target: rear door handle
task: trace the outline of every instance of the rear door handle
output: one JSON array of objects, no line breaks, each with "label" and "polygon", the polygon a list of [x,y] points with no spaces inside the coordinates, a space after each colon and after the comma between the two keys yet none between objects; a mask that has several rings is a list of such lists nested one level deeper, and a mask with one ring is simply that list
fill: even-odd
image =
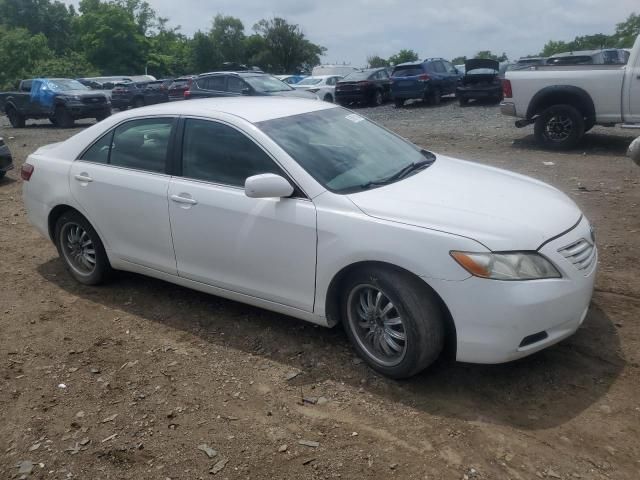
[{"label": "rear door handle", "polygon": [[74,177],[77,181],[81,182],[85,182],[88,183],[93,181],[92,177],[91,177],[86,173],[84,172],[80,174],[76,174]]},{"label": "rear door handle", "polygon": [[170,196],[171,200],[177,203],[192,205],[196,205],[198,203],[195,199],[188,197],[180,195],[175,195],[175,194]]}]

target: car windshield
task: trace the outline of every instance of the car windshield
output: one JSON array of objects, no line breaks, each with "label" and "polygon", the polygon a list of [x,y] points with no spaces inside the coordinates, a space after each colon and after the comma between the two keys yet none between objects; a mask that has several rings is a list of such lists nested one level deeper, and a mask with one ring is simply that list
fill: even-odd
[{"label": "car windshield", "polygon": [[255,76],[247,76],[242,78],[254,88],[253,89],[259,92],[266,93],[294,90],[293,88],[287,84],[269,75],[257,75]]},{"label": "car windshield", "polygon": [[296,84],[298,85],[314,85],[318,84],[323,80],[320,78],[315,78],[311,77],[304,79]]},{"label": "car windshield", "polygon": [[349,74],[344,77],[341,81],[351,81],[366,80],[371,76],[372,72],[370,71],[361,71],[357,72],[354,72]]},{"label": "car windshield", "polygon": [[[389,179],[415,165],[434,162],[435,157],[359,115],[342,108],[338,107],[261,122],[256,125],[268,135],[325,188],[336,193],[345,194],[364,190],[386,183],[392,183]],[[404,178],[399,176],[392,181]]]},{"label": "car windshield", "polygon": [[89,90],[89,88],[84,85],[77,80],[65,79],[58,79],[56,80],[50,80],[47,82],[50,89],[54,91],[63,92],[61,91],[80,90]]}]

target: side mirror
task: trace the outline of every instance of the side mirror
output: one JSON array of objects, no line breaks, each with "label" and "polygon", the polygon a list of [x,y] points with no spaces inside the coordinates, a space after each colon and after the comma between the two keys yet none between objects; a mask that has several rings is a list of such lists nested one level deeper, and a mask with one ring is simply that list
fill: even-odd
[{"label": "side mirror", "polygon": [[245,193],[247,197],[254,198],[275,198],[288,197],[292,195],[294,191],[293,187],[286,179],[281,176],[267,173],[253,176],[246,179],[245,184]]}]

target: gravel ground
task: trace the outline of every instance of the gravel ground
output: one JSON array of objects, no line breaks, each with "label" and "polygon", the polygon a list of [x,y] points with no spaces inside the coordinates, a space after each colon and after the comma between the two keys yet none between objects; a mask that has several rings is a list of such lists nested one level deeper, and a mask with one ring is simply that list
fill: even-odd
[{"label": "gravel ground", "polygon": [[[518,130],[491,105],[461,107],[450,101],[434,108],[415,103],[399,110],[390,105],[357,111],[434,151],[525,173],[553,184],[573,197],[596,226],[600,251],[600,271],[592,307],[583,327],[563,343],[515,363],[492,366],[458,364],[443,360],[412,380],[398,382],[379,377],[355,358],[341,329],[324,329],[289,318],[125,272],[109,285],[93,288],[77,285],[65,272],[51,243],[38,236],[26,221],[17,170],[0,182],[0,359],[2,423],[0,427],[0,478],[21,478],[20,466],[29,478],[66,479],[265,479],[337,478],[354,479],[639,479],[640,466],[640,262],[639,233],[640,170],[623,155],[633,135],[616,129],[593,129],[580,151],[558,154],[539,150],[533,143],[530,129]],[[37,146],[62,140],[79,130],[57,130],[43,121],[15,131],[0,117],[0,134],[8,139],[18,167]]]}]

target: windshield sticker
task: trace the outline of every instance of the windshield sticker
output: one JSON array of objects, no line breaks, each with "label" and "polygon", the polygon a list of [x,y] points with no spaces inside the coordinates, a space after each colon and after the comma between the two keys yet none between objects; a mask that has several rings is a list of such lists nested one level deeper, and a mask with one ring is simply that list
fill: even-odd
[{"label": "windshield sticker", "polygon": [[350,114],[345,117],[345,118],[355,123],[358,123],[364,120],[365,119],[361,116],[357,114]]}]

